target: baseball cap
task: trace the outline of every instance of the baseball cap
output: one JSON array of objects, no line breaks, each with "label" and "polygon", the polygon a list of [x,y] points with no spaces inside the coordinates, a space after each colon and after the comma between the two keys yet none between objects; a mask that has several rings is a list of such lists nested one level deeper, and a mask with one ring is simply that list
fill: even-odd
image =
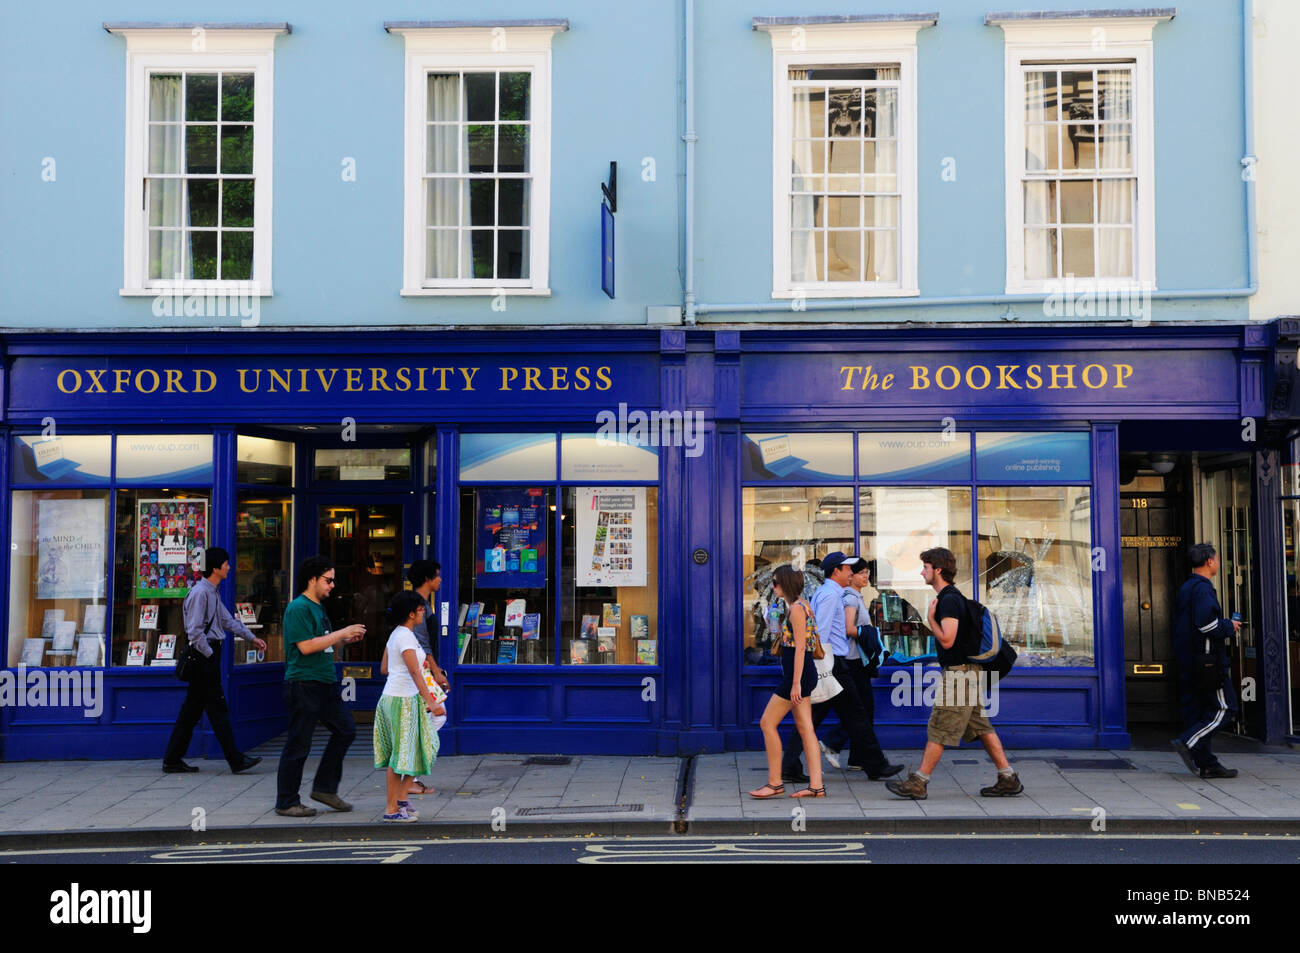
[{"label": "baseball cap", "polygon": [[847,555],[841,551],[834,551],[821,560],[821,567],[824,573],[828,575],[843,564],[849,565],[852,571],[856,572],[865,567],[866,562],[859,557]]}]

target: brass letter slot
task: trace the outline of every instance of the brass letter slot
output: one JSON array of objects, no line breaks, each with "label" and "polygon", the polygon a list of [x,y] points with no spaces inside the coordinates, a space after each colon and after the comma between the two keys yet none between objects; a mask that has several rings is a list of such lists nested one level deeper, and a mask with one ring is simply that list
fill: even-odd
[{"label": "brass letter slot", "polygon": [[1136,675],[1163,675],[1163,664],[1135,664],[1132,672]]},{"label": "brass letter slot", "polygon": [[371,666],[349,666],[345,665],[342,669],[342,678],[370,679],[372,671]]}]

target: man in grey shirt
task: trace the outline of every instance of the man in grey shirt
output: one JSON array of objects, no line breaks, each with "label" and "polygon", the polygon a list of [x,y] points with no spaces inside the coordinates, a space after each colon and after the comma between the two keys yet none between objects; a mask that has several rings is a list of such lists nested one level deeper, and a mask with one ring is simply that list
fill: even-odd
[{"label": "man in grey shirt", "polygon": [[424,559],[413,562],[408,572],[408,578],[414,591],[425,601],[424,621],[416,625],[413,630],[417,641],[426,654],[425,663],[433,675],[435,681],[445,689],[449,688],[448,678],[437,660],[438,632],[433,596],[441,587],[440,563]]},{"label": "man in grey shirt", "polygon": [[234,632],[250,640],[259,651],[265,651],[266,644],[230,613],[222,602],[217,588],[230,572],[229,553],[221,547],[211,547],[204,551],[202,564],[204,575],[191,589],[184,602],[184,624],[189,645],[200,657],[192,660],[193,675],[164,755],[163,770],[168,773],[186,773],[200,770],[182,760],[191,742],[193,731],[201,715],[206,712],[213,731],[233,772],[239,773],[255,766],[263,758],[246,756],[237,747],[221,682],[221,644],[227,632]]}]

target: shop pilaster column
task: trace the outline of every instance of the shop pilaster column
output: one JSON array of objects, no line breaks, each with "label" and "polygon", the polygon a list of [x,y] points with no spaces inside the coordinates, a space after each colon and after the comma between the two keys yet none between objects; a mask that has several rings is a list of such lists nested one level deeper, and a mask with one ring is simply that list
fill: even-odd
[{"label": "shop pilaster column", "polygon": [[1094,655],[1098,673],[1100,719],[1097,745],[1102,748],[1128,748],[1132,742],[1126,727],[1125,663],[1120,524],[1118,425],[1112,422],[1094,424],[1092,442],[1093,569],[1094,601]]},{"label": "shop pilaster column", "polygon": [[1289,731],[1287,692],[1286,590],[1280,492],[1281,476],[1278,450],[1269,448],[1256,451],[1254,471],[1254,533],[1258,563],[1259,596],[1257,606],[1256,669],[1262,683],[1255,687],[1263,714],[1263,742],[1281,745]]}]

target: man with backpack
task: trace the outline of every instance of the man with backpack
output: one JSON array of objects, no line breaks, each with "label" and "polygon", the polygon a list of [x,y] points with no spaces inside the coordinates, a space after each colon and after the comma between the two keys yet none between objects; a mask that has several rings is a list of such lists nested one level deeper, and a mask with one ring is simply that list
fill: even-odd
[{"label": "man with backpack", "polygon": [[1010,765],[981,701],[979,683],[984,667],[968,660],[981,652],[981,637],[970,618],[968,602],[955,585],[956,562],[954,554],[946,548],[933,548],[921,553],[923,579],[937,594],[928,607],[928,624],[937,644],[937,659],[943,670],[938,693],[927,727],[927,741],[920,767],[905,780],[887,782],[886,788],[897,796],[917,800],[926,799],[928,782],[946,746],[954,746],[979,738],[998,770],[996,784],[981,789],[981,795],[988,797],[1020,795],[1024,788]]}]

